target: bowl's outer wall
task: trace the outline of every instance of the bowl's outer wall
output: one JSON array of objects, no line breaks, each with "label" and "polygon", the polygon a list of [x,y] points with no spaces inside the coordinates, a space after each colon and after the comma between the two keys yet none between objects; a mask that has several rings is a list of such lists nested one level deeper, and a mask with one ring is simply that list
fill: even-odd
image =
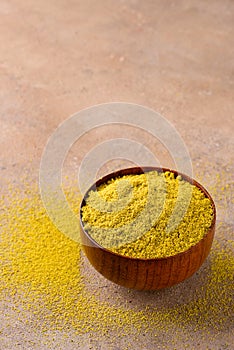
[{"label": "bowl's outer wall", "polygon": [[215,229],[214,225],[211,231],[196,245],[191,248],[187,251],[168,258],[158,259],[137,259],[124,257],[113,253],[93,245],[90,239],[89,241],[81,226],[83,247],[86,255],[91,263],[98,272],[111,281],[123,286],[140,290],[155,290],[171,286],[181,282],[194,274],[202,264],[208,255],[212,244]]},{"label": "bowl's outer wall", "polygon": [[[140,259],[130,258],[116,254],[102,247],[95,242],[83,228],[82,220],[80,216],[81,238],[84,250],[87,257],[95,269],[105,277],[113,282],[126,287],[141,290],[155,290],[165,288],[181,282],[194,274],[200,267],[209,254],[214,236],[215,228],[216,212],[214,203],[208,192],[199,183],[185,175],[169,169],[163,168],[145,167],[143,168],[134,168],[124,169],[108,175],[99,180],[92,187],[92,189],[114,177],[118,176],[122,176],[126,174],[139,174],[144,172],[153,170],[174,172],[177,176],[179,174],[186,180],[200,188],[211,201],[214,212],[214,218],[211,226],[209,230],[202,240],[185,252],[167,258],[157,259]],[[85,204],[85,195],[80,207]]]}]

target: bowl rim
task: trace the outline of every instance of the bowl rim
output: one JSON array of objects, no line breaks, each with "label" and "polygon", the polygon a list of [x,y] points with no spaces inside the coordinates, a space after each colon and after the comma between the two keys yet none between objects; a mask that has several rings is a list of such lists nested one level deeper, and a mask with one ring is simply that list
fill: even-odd
[{"label": "bowl rim", "polygon": [[[173,169],[163,167],[147,166],[138,167],[134,167],[122,168],[113,172],[107,174],[101,177],[96,181],[88,188],[83,196],[80,204],[79,213],[80,225],[83,232],[92,243],[95,248],[98,248],[121,259],[127,259],[147,262],[160,261],[171,259],[187,254],[188,254],[204,241],[208,234],[213,231],[216,223],[216,207],[213,199],[209,193],[204,186],[197,181],[191,177],[185,174]],[[210,226],[207,231],[202,238],[197,243],[186,250],[182,252],[172,255],[166,257],[154,258],[140,258],[127,256],[114,252],[107,248],[99,244],[84,228],[82,217],[82,208],[84,205],[88,194],[91,190],[96,188],[100,185],[111,179],[112,179],[126,175],[136,174],[136,175],[152,171],[163,172],[173,172],[176,176],[181,175],[182,179],[199,188],[205,195],[210,201],[213,209],[213,218]]]}]

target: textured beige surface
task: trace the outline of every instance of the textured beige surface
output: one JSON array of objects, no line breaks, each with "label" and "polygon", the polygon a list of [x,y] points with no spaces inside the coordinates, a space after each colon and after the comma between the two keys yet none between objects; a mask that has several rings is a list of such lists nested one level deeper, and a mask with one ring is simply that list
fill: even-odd
[{"label": "textured beige surface", "polygon": [[[32,179],[37,180],[41,155],[48,138],[57,126],[72,114],[84,108],[104,102],[119,101],[132,102],[148,106],[163,114],[176,128],[185,142],[190,153],[195,174],[200,174],[204,185],[211,191],[218,173],[225,174],[227,181],[231,181],[233,168],[234,88],[234,39],[234,4],[232,0],[194,1],[104,1],[56,1],[0,0],[0,64],[1,184],[7,179],[17,184],[20,174],[29,173]],[[113,285],[98,275],[84,258],[83,271],[87,276],[87,288],[97,294],[101,291],[101,299],[122,304],[130,302],[137,307],[148,304],[160,307],[167,303],[183,303],[196,297],[193,290],[200,283],[199,276],[208,269],[208,265],[197,275],[182,285],[158,294],[129,293],[124,289]],[[130,127],[123,129],[106,127],[92,133],[70,152],[67,162],[67,172],[75,177],[80,162],[88,150],[101,140],[118,137],[138,138]],[[18,317],[12,314],[12,326],[0,345],[0,349],[48,349],[42,342],[43,336],[16,322]],[[212,342],[212,328],[210,337],[199,340],[199,333],[189,344],[188,336],[193,327],[188,325],[187,334],[176,340],[176,349],[232,349],[233,337],[231,331],[233,326],[231,319],[226,331]],[[57,332],[50,348],[73,349],[113,349],[122,349],[121,340],[111,345],[104,339],[96,341],[94,337],[88,335],[82,339],[88,344],[83,346],[79,336],[67,339]],[[142,139],[146,145],[151,146],[163,166],[173,166],[173,161],[161,145],[143,134]],[[231,238],[233,230],[232,202],[219,207],[218,220],[224,222],[227,228],[227,237]],[[141,335],[135,349],[161,349],[160,341]],[[172,345],[164,339],[166,348],[173,349]],[[119,162],[114,162],[109,169],[119,166]],[[2,305],[5,310],[10,310],[10,305]],[[30,340],[34,341],[32,348],[28,345]],[[114,300],[117,292],[120,301]],[[0,316],[3,325],[5,316]],[[128,340],[134,344],[134,337]]]}]

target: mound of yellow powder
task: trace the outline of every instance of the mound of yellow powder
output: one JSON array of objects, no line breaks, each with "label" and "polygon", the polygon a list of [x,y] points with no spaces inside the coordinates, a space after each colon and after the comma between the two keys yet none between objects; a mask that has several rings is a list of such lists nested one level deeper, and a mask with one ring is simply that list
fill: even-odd
[{"label": "mound of yellow powder", "polygon": [[[178,253],[185,251],[200,241],[204,236],[211,225],[214,214],[211,202],[199,188],[182,179],[181,176],[176,176],[171,172],[159,173],[154,170],[145,174],[137,175],[128,175],[112,179],[98,187],[96,191],[90,191],[87,196],[86,203],[82,208],[82,218],[84,227],[97,243],[106,248],[125,256],[140,258],[158,258],[172,256]],[[178,222],[173,228],[173,222]]]}]

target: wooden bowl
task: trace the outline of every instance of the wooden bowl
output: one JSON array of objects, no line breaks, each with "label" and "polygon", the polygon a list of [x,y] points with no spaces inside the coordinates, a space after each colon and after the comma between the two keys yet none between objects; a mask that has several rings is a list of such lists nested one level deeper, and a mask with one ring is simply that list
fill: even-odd
[{"label": "wooden bowl", "polygon": [[[81,239],[84,251],[88,259],[95,269],[105,277],[111,281],[122,286],[139,290],[156,290],[172,286],[181,282],[194,274],[200,268],[210,251],[215,231],[216,213],[215,205],[212,198],[203,186],[196,181],[189,177],[176,171],[170,169],[153,167],[135,167],[133,168],[123,169],[109,174],[98,180],[86,193],[81,203],[80,212]],[[198,187],[211,201],[214,213],[213,221],[209,229],[203,238],[198,243],[187,250],[170,257],[149,259],[135,258],[123,256],[113,252],[99,245],[85,230],[83,225],[81,208],[85,205],[85,200],[89,191],[115,177],[131,174],[140,174],[154,170],[160,172],[170,171],[176,175],[180,175],[185,180]]]}]

